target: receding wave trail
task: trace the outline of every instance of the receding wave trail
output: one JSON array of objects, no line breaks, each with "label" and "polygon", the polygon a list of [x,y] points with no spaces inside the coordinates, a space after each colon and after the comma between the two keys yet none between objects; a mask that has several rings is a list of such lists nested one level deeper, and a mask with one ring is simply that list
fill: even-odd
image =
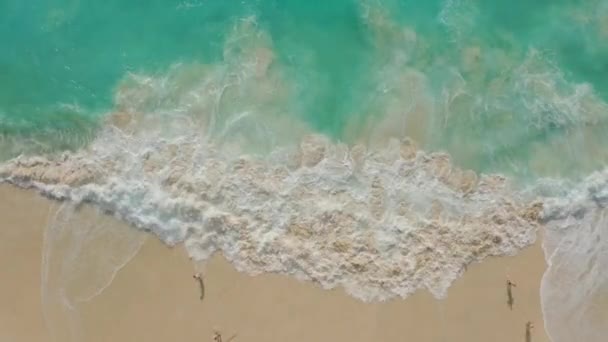
[{"label": "receding wave trail", "polygon": [[[608,112],[599,81],[579,70],[578,58],[564,52],[569,44],[547,39],[562,31],[565,22],[591,39],[580,52],[587,58],[603,56],[603,49],[593,47],[606,32],[601,2],[593,1],[578,7],[565,2],[547,9],[545,2],[533,3],[555,15],[543,27],[534,11],[511,33],[512,10],[495,12],[485,4],[455,0],[414,7],[407,1],[358,1],[360,13],[357,24],[346,21],[335,24],[341,39],[350,29],[364,34],[344,41],[360,43],[369,50],[352,58],[352,70],[344,67],[344,61],[325,51],[317,53],[279,34],[290,26],[269,27],[255,15],[235,18],[221,46],[221,59],[210,62],[183,60],[160,72],[128,72],[115,88],[113,105],[102,122],[62,125],[28,135],[27,125],[8,126],[6,155],[24,154],[0,165],[0,181],[36,189],[56,199],[95,206],[157,236],[169,245],[184,243],[193,259],[207,259],[212,253],[220,251],[239,269],[248,273],[279,272],[318,283],[327,288],[342,286],[352,295],[365,301],[407,296],[417,289],[427,289],[440,298],[469,264],[493,255],[511,255],[534,242],[538,228],[545,227],[545,252],[550,266],[543,280],[542,293],[546,324],[554,342],[571,341],[583,335],[588,342],[601,341],[608,319],[599,312],[608,281],[600,271],[606,261],[605,213],[606,170],[584,178],[589,171],[603,169],[608,161],[605,130]],[[56,278],[80,268],[78,263],[48,266],[47,283],[70,305],[94,295],[139,245],[140,240],[128,238],[113,265],[104,264],[95,289],[74,288],[79,277]],[[73,255],[87,254],[82,233],[69,223],[69,209],[63,209],[63,219],[49,229],[49,242],[73,239]],[[298,37],[320,30],[304,22]],[[438,28],[426,27],[429,14],[437,15]],[[315,66],[341,66],[334,75]],[[313,46],[331,47],[332,35]],[[44,255],[62,255],[61,243]],[[104,227],[88,226],[84,231],[101,232]],[[179,11],[194,10],[205,6],[188,7],[185,2]],[[516,0],[511,7],[521,9],[525,2]],[[82,126],[86,134],[69,134]],[[483,30],[485,21],[497,22]]]},{"label": "receding wave trail", "polygon": [[[81,305],[95,298],[112,282],[115,276],[137,253],[145,240],[145,236],[141,233],[116,225],[110,217],[89,208],[78,208],[77,204],[66,202],[59,206],[54,216],[49,222],[44,235],[42,257],[41,295],[43,312],[48,329],[54,341],[82,341],[79,310]],[[68,332],[69,336],[61,335]]]}]

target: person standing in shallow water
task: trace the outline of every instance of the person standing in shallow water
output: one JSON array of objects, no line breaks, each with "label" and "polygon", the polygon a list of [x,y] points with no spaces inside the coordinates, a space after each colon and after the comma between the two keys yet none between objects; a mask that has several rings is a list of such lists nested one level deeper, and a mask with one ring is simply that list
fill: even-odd
[{"label": "person standing in shallow water", "polygon": [[514,301],[512,290],[513,287],[516,287],[516,284],[511,281],[509,280],[511,279],[507,279],[507,303],[511,311],[513,309]]}]

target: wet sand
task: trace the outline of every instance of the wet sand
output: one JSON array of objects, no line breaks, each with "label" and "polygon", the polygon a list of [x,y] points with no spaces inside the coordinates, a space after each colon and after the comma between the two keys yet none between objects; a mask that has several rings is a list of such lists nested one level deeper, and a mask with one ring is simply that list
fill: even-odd
[{"label": "wet sand", "polygon": [[[182,247],[167,248],[154,237],[135,232],[113,218],[101,217],[88,207],[79,211],[77,220],[102,220],[118,231],[143,243],[133,258],[117,272],[111,283],[98,295],[78,303],[72,311],[65,309],[55,296],[61,288],[47,281],[42,289],[41,265],[44,230],[59,205],[32,192],[0,185],[0,268],[4,271],[0,295],[0,341],[64,341],[213,341],[214,328],[222,332],[223,340],[263,342],[280,341],[447,341],[452,342],[525,341],[525,322],[534,321],[533,342],[548,341],[543,329],[539,293],[539,285],[545,266],[542,250],[538,242],[514,257],[493,258],[469,267],[468,272],[450,288],[447,299],[437,300],[423,290],[405,300],[397,299],[382,303],[364,303],[347,296],[342,289],[324,290],[315,285],[279,275],[269,274],[253,277],[238,272],[218,254],[205,265],[197,265],[190,261]],[[78,260],[81,272],[92,272],[99,263],[99,254],[87,253]],[[506,277],[518,285],[513,289],[514,305],[511,311],[507,303]],[[88,281],[100,275],[76,278],[72,288],[92,288]],[[198,271],[204,275],[205,295],[201,302],[199,285],[191,276]],[[61,269],[61,257],[51,259],[50,270]],[[112,242],[99,240],[105,252],[112,253]]]}]

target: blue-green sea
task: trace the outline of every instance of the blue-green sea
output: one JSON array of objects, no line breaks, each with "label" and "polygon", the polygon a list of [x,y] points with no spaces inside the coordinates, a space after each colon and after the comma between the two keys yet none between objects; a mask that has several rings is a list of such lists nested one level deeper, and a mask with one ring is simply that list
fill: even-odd
[{"label": "blue-green sea", "polygon": [[[152,119],[164,122],[154,127],[168,139],[197,135],[221,145],[235,146],[264,157],[310,134],[320,134],[336,144],[373,146],[394,139],[412,138],[423,151],[448,153],[454,166],[481,174],[495,173],[508,177],[515,189],[539,193],[561,203],[562,209],[582,198],[602,198],[604,182],[597,179],[608,163],[608,0],[427,0],[239,0],[147,0],[70,0],[32,1],[0,0],[0,160],[7,162],[18,156],[58,155],[67,151],[99,150],[101,137],[117,115],[140,118],[132,136],[144,136]],[[608,228],[602,219],[594,220],[598,258],[584,261],[594,272],[605,273],[606,249]],[[563,316],[546,314],[561,308],[544,302],[548,330],[560,326]],[[551,273],[543,285],[547,293],[573,293],[554,284]],[[601,275],[591,280],[592,288],[608,288],[608,280]],[[586,342],[606,340],[605,332],[590,334]],[[196,129],[180,132],[182,120],[189,120]],[[545,188],[547,182],[566,184],[558,190]],[[554,342],[571,340],[553,332]],[[556,246],[562,235],[555,235],[550,250]],[[595,183],[583,180],[595,172]],[[563,220],[570,216],[545,215]]]},{"label": "blue-green sea", "polygon": [[[93,137],[102,117],[112,110],[115,89],[128,73],[162,74],[177,63],[226,64],[226,42],[239,20],[254,19],[258,30],[268,36],[277,62],[285,71],[285,77],[292,89],[286,104],[289,114],[335,139],[346,139],[345,128],[383,118],[387,104],[410,90],[389,78],[407,69],[423,74],[427,98],[425,121],[416,136],[428,149],[449,151],[460,164],[482,171],[501,171],[524,175],[575,175],[602,167],[605,155],[579,160],[591,143],[582,142],[584,135],[604,142],[608,60],[607,25],[608,5],[603,1],[442,1],[371,1],[337,0],[325,2],[288,0],[284,1],[79,1],[21,2],[5,0],[0,5],[0,35],[3,46],[0,58],[0,117],[2,138],[14,143],[2,154],[6,158],[33,149],[32,138],[43,149],[79,148]],[[543,153],[559,154],[559,163],[533,169],[528,165],[536,148],[546,147]],[[402,103],[400,109],[406,117],[409,103]]]}]

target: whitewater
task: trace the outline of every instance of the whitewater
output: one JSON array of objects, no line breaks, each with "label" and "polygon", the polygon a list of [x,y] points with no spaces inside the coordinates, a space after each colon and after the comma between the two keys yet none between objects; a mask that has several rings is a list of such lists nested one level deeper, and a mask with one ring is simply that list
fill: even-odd
[{"label": "whitewater", "polygon": [[[180,59],[162,55],[153,71],[135,68],[117,71],[117,80],[102,79],[99,88],[113,88],[108,106],[85,84],[65,86],[59,93],[78,94],[59,101],[54,84],[43,90],[51,101],[34,97],[29,105],[16,90],[0,97],[0,181],[34,189],[50,197],[77,205],[89,204],[156,236],[168,245],[184,244],[193,260],[206,260],[219,251],[239,270],[251,274],[276,272],[319,284],[325,288],[343,287],[350,295],[367,302],[407,296],[424,288],[440,299],[469,265],[491,256],[513,255],[541,236],[548,267],[542,281],[541,296],[547,331],[553,341],[603,341],[607,335],[608,318],[600,312],[608,297],[608,211],[608,157],[605,129],[608,116],[603,69],[592,69],[607,55],[608,3],[559,1],[555,5],[496,2],[496,8],[475,1],[453,0],[413,8],[410,1],[336,1],[318,10],[292,1],[282,7],[270,1],[233,11],[223,24],[212,26],[205,51],[216,51],[213,58],[202,54]],[[65,1],[69,6],[51,16],[43,30],[59,30],[77,17],[79,1]],[[180,2],[169,6],[177,15],[210,9],[216,2]],[[567,38],[577,32],[585,39],[575,58]],[[125,242],[123,254],[132,255],[142,241]],[[507,25],[520,11],[529,11],[515,29]],[[275,27],[264,22],[266,13],[285,20]],[[328,53],[341,43],[344,55]],[[365,39],[348,35],[351,31],[363,31]],[[340,19],[352,14],[354,22]],[[173,46],[181,54],[185,45]]]}]

